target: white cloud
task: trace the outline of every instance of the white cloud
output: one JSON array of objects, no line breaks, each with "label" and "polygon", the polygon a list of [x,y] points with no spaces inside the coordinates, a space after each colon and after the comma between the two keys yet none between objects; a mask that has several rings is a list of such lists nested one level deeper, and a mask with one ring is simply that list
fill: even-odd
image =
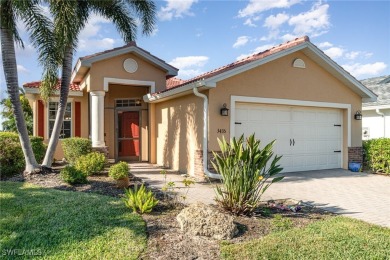
[{"label": "white cloud", "polygon": [[194,77],[199,75],[203,73],[202,67],[208,62],[209,58],[210,57],[204,56],[186,56],[184,57],[178,57],[172,60],[172,61],[168,63],[179,69],[178,77],[184,79],[186,79]]},{"label": "white cloud", "polygon": [[18,73],[20,73],[29,74],[27,73],[31,72],[22,65],[19,65],[18,63],[17,68]]},{"label": "white cloud", "polygon": [[237,57],[236,60],[240,60],[252,55],[262,52],[271,48],[275,46],[272,44],[265,44],[267,45],[262,45],[254,49],[251,53],[247,54],[242,54]]},{"label": "white cloud", "polygon": [[278,30],[271,30],[267,36],[264,36],[260,38],[260,41],[268,41],[273,40],[279,38],[279,32],[281,32],[277,29]]},{"label": "white cloud", "polygon": [[86,51],[91,52],[103,50],[112,49],[114,46],[115,40],[111,38],[105,38],[101,39],[94,39],[80,40],[78,46],[78,51]]},{"label": "white cloud", "polygon": [[203,66],[208,62],[209,58],[210,57],[205,56],[187,56],[183,57],[178,57],[174,59],[170,62],[168,63],[175,67],[180,69],[184,69],[192,67],[201,67]]},{"label": "white cloud", "polygon": [[266,27],[275,30],[273,29],[277,29],[279,27],[289,19],[289,15],[288,15],[284,13],[280,13],[276,15],[271,15],[266,18],[265,20],[264,27]]},{"label": "white cloud", "polygon": [[360,58],[370,58],[373,54],[373,53],[361,51],[351,51],[345,54],[345,58],[352,60],[353,60],[359,57]]},{"label": "white cloud", "polygon": [[261,19],[261,16],[254,16],[256,17],[251,17],[246,19],[244,23],[244,25],[246,25],[250,27],[257,27],[257,25],[252,22],[255,22]]},{"label": "white cloud", "polygon": [[328,48],[333,46],[333,44],[329,42],[321,42],[323,43],[319,43],[318,46],[320,48]]},{"label": "white cloud", "polygon": [[197,0],[164,0],[167,2],[165,7],[161,7],[160,11],[158,11],[157,16],[161,21],[168,21],[173,19],[174,18],[181,18],[186,15],[188,16],[192,16],[194,15],[190,10],[193,4],[199,1]]},{"label": "white cloud", "polygon": [[357,78],[367,77],[372,76],[380,75],[387,67],[387,65],[383,62],[374,62],[376,63],[362,64],[359,63],[342,65],[342,67],[350,73]]},{"label": "white cloud", "polygon": [[262,12],[268,10],[275,8],[288,8],[295,4],[296,4],[302,1],[300,0],[272,0],[264,1],[254,0],[250,0],[248,5],[243,9],[239,10],[238,17],[249,17]]},{"label": "white cloud", "polygon": [[286,34],[282,36],[281,37],[281,38],[284,42],[294,40],[296,38],[300,37],[300,35],[288,34],[290,33]]},{"label": "white cloud", "polygon": [[334,59],[342,57],[344,52],[344,49],[337,47],[332,47],[326,50],[324,50],[325,54],[327,54],[330,58]]},{"label": "white cloud", "polygon": [[327,32],[326,30],[328,29],[330,25],[328,11],[329,5],[327,4],[321,5],[320,1],[319,3],[314,4],[310,11],[301,13],[295,16],[292,16],[288,22],[290,26],[294,26],[293,33],[295,35],[300,35],[298,36],[306,35],[310,35],[311,37],[315,37]]},{"label": "white cloud", "polygon": [[239,36],[234,44],[233,43],[233,48],[237,48],[245,45],[250,39],[250,37],[246,36],[240,36],[240,38]]},{"label": "white cloud", "polygon": [[193,78],[202,74],[205,73],[203,70],[197,69],[185,69],[183,70],[179,70],[178,75],[179,78],[184,79],[188,79]]}]

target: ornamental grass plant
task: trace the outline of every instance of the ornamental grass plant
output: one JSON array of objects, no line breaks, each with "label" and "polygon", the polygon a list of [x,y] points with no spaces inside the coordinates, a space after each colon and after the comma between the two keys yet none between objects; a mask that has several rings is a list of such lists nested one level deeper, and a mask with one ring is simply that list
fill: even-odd
[{"label": "ornamental grass plant", "polygon": [[[237,215],[250,215],[258,207],[262,194],[268,189],[271,184],[282,180],[284,176],[274,177],[283,170],[278,163],[282,156],[274,155],[273,148],[275,140],[261,148],[261,142],[255,138],[254,134],[244,140],[243,134],[239,139],[233,138],[229,145],[224,138],[222,140],[218,139],[221,152],[213,152],[215,161],[212,162],[214,167],[222,177],[222,185],[216,185],[216,201],[221,207]],[[272,177],[271,183],[266,181]]]}]

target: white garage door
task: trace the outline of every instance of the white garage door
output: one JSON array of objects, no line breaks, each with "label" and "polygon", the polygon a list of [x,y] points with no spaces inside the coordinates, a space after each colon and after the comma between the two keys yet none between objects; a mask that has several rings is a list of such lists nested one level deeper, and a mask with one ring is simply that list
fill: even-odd
[{"label": "white garage door", "polygon": [[293,106],[267,105],[241,103],[237,103],[235,111],[235,136],[238,137],[242,135],[246,136],[255,133],[257,139],[261,139],[262,147],[273,140],[277,140],[273,151],[278,155],[283,155],[280,163],[286,172],[341,168],[342,154],[342,115],[341,110],[337,109],[319,108],[310,108]]}]

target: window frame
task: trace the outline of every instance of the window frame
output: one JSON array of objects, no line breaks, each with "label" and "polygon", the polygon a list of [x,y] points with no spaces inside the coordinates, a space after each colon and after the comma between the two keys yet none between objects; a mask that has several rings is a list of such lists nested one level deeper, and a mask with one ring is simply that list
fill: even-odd
[{"label": "window frame", "polygon": [[[64,139],[74,137],[74,128],[74,104],[73,100],[69,100],[68,98],[67,105],[71,104],[70,105],[70,110],[71,108],[70,115],[71,113],[70,120],[66,120],[64,119],[61,129],[63,129],[65,121],[70,122],[70,136],[68,137],[62,137],[60,132],[59,140]],[[49,140],[51,136],[50,122],[55,122],[55,119],[50,119],[50,103],[57,103],[56,112],[57,114],[58,108],[59,99],[50,99],[47,103],[47,136]]]}]

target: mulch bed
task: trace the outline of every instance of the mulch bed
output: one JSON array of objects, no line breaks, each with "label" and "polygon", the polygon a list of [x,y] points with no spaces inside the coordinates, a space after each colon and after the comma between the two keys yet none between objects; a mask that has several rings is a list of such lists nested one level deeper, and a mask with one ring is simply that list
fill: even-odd
[{"label": "mulch bed", "polygon": [[[176,219],[177,215],[184,206],[181,204],[172,205],[172,200],[167,200],[161,191],[156,189],[152,189],[155,195],[160,202],[151,214],[142,215],[147,225],[148,241],[147,249],[140,258],[143,259],[218,259],[220,252],[220,241],[204,237],[196,237],[183,234]],[[332,214],[308,205],[302,205],[301,210],[295,213],[291,211],[282,209],[265,204],[252,217],[240,216],[236,216],[235,221],[239,229],[239,233],[236,237],[229,241],[229,243],[237,243],[263,237],[273,231],[273,220],[276,213],[282,215],[283,219],[288,218],[293,227],[303,227],[313,222],[332,216]],[[58,165],[54,168],[52,173],[25,175],[20,174],[5,180],[10,181],[23,181],[35,184],[44,187],[70,191],[94,193],[110,196],[119,197],[123,196],[124,190],[116,188],[116,182],[107,176],[107,171],[99,175],[88,176],[88,184],[70,185],[62,181],[59,175],[59,172],[63,165]],[[143,183],[143,180],[131,175],[131,185]],[[277,201],[273,204],[279,204],[284,203],[284,201]]]}]

